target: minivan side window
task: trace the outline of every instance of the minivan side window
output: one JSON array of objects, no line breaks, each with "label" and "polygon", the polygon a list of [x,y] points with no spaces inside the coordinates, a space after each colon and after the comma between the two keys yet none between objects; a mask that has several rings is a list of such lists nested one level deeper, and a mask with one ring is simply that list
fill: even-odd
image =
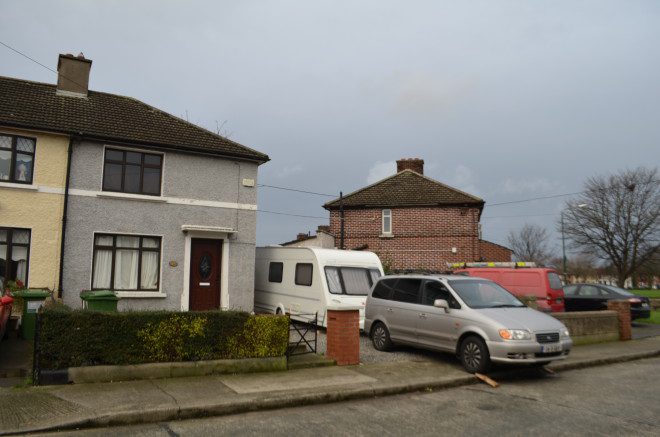
[{"label": "minivan side window", "polygon": [[389,300],[391,299],[393,286],[396,283],[396,279],[385,279],[378,282],[375,287],[372,294],[373,298]]},{"label": "minivan side window", "polygon": [[297,263],[295,273],[295,285],[311,286],[312,282],[313,265],[310,263]]},{"label": "minivan side window", "polygon": [[410,303],[418,303],[420,291],[421,279],[414,279],[400,278],[395,287],[392,299],[396,301]]},{"label": "minivan side window", "polygon": [[269,269],[268,282],[274,282],[281,283],[283,275],[283,262],[269,262]]},{"label": "minivan side window", "polygon": [[435,281],[426,281],[424,287],[422,298],[422,305],[434,306],[435,300],[440,299],[446,300],[448,303],[450,308],[455,309],[460,309],[461,306],[452,294],[441,282]]}]

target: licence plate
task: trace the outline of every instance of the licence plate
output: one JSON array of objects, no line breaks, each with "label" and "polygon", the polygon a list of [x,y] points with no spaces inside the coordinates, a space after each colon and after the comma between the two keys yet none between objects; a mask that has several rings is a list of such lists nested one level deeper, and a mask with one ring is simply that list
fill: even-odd
[{"label": "licence plate", "polygon": [[560,344],[551,344],[549,345],[543,345],[542,348],[542,353],[546,353],[561,352],[562,350],[562,345]]}]

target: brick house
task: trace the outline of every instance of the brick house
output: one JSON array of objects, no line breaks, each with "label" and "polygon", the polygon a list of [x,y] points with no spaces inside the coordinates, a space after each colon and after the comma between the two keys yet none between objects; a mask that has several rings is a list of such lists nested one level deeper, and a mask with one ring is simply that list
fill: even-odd
[{"label": "brick house", "polygon": [[[508,248],[480,239],[479,223],[485,202],[479,198],[432,179],[423,174],[424,161],[420,159],[402,159],[397,161],[397,173],[393,175],[343,197],[344,223],[344,248],[369,250],[378,254],[385,267],[395,270],[417,270],[446,271],[448,262],[491,261],[510,261],[512,253]],[[335,237],[335,246],[340,247],[340,198],[324,204],[324,208],[330,212],[330,231]]]}]

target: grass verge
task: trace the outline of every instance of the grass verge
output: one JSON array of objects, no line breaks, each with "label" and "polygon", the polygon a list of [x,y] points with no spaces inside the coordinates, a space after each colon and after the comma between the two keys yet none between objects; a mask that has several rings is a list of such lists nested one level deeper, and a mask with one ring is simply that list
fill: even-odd
[{"label": "grass verge", "polygon": [[646,319],[636,319],[635,322],[645,323],[652,324],[660,324],[660,311],[651,311],[650,317]]},{"label": "grass verge", "polygon": [[644,296],[650,298],[660,298],[660,290],[651,290],[645,289],[647,290],[629,290],[630,292],[635,294],[637,295]]}]

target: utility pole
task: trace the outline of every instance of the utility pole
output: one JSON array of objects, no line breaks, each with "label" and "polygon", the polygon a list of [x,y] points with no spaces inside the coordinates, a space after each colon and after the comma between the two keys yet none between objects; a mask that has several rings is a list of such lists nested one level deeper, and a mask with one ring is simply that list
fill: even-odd
[{"label": "utility pole", "polygon": [[564,212],[562,209],[561,214],[561,226],[562,244],[563,266],[563,271],[564,281],[566,281],[567,267],[566,268],[567,261],[565,248],[565,244],[564,223]]},{"label": "utility pole", "polygon": [[345,246],[344,242],[345,238],[344,217],[343,196],[343,194],[340,190],[340,249],[344,250]]}]

